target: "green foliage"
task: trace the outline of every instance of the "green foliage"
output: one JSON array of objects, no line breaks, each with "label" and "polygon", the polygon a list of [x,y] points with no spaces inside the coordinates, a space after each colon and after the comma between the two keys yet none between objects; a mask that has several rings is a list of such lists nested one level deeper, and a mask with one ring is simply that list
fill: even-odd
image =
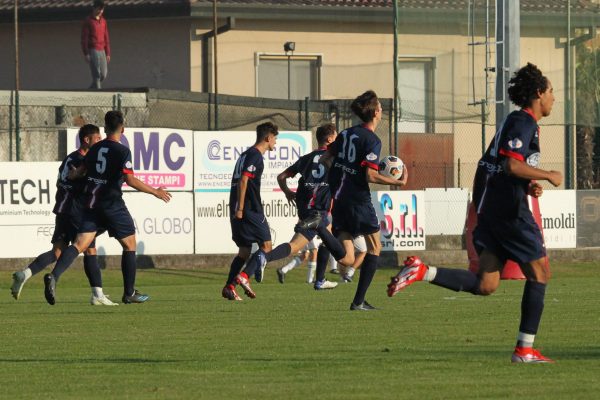
[{"label": "green foliage", "polygon": [[[536,343],[547,356],[558,359],[555,365],[511,365],[510,358],[518,326],[523,281],[505,281],[495,295],[483,298],[419,283],[390,299],[385,296],[385,284],[396,271],[380,269],[367,296],[370,302],[382,309],[375,312],[353,312],[347,311],[357,283],[347,284],[327,292],[316,292],[304,282],[305,267],[290,272],[284,286],[277,283],[273,265],[266,270],[266,283],[254,285],[259,298],[230,303],[219,296],[226,274],[224,270],[143,270],[138,273],[138,286],[153,297],[147,304],[112,307],[90,306],[87,286],[83,271],[69,271],[59,281],[56,306],[45,304],[41,274],[26,284],[20,301],[14,301],[9,295],[10,273],[0,272],[3,295],[0,300],[2,354],[0,358],[0,399],[225,399],[229,398],[260,399],[471,399],[476,398],[589,399],[598,397],[600,369],[599,302],[600,282],[597,278],[597,265],[554,266],[554,278],[547,292],[545,313]],[[120,271],[104,271],[105,289],[117,301],[122,291]]]}]

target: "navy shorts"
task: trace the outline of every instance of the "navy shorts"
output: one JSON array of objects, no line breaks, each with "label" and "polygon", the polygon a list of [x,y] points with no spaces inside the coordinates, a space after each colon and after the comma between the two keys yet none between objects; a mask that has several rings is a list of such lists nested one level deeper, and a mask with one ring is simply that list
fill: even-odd
[{"label": "navy shorts", "polygon": [[354,204],[335,201],[332,209],[333,227],[333,232],[336,236],[341,232],[346,232],[355,237],[361,235],[367,235],[375,233],[380,230],[379,222],[372,203]]},{"label": "navy shorts", "polygon": [[503,262],[510,260],[522,264],[537,260],[546,256],[546,251],[542,235],[540,229],[530,213],[524,217],[520,217],[515,219],[498,219],[479,215],[477,225],[473,233],[473,242],[476,249],[479,254],[485,249],[496,255]]},{"label": "navy shorts", "polygon": [[75,239],[78,232],[77,224],[73,223],[73,219],[70,215],[64,214],[57,214],[55,218],[55,223],[54,232],[51,241],[52,245],[60,241],[61,241],[67,244],[73,243]]},{"label": "navy shorts", "polygon": [[268,223],[264,214],[248,210],[245,210],[242,219],[231,218],[230,220],[232,233],[232,238],[238,247],[251,247],[254,242],[260,245],[265,242],[271,241],[271,235]]},{"label": "navy shorts", "polygon": [[96,232],[99,234],[104,231],[108,231],[109,235],[117,239],[122,239],[129,236],[134,235],[136,231],[134,222],[124,202],[114,202],[110,206],[84,210],[81,223],[79,230],[80,233],[91,232]]},{"label": "navy shorts", "polygon": [[[74,243],[78,233],[80,220],[69,215],[65,214],[57,214],[55,220],[55,226],[53,235],[51,241],[52,245],[59,241],[61,241],[68,245]],[[95,248],[95,238],[88,247],[89,248]]]},{"label": "navy shorts", "polygon": [[[313,240],[315,236],[317,236],[322,229],[327,229],[327,228],[331,222],[330,221],[329,216],[327,211],[312,211],[315,213],[317,212],[321,214],[321,221],[318,227],[314,229],[304,229],[300,228],[298,224],[294,227],[294,232],[298,233],[305,237],[309,242]],[[300,220],[310,217],[313,213],[299,213]]]}]

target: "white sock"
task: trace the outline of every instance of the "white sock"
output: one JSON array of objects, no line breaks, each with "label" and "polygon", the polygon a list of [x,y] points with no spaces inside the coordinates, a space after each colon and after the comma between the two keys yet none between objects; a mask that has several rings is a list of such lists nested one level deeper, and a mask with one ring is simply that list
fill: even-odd
[{"label": "white sock", "polygon": [[27,281],[32,275],[32,270],[31,272],[30,268],[26,268],[23,270],[22,271],[25,277],[25,281]]},{"label": "white sock", "polygon": [[517,345],[520,347],[533,347],[533,344],[535,339],[535,335],[521,332],[519,332],[517,338]]},{"label": "white sock", "polygon": [[345,276],[346,275],[351,278],[352,277],[354,276],[355,272],[355,268],[351,267],[348,267],[345,272]]},{"label": "white sock", "polygon": [[338,264],[334,257],[331,254],[329,258],[329,263],[331,266],[331,270],[337,270],[337,266]]},{"label": "white sock", "polygon": [[307,278],[307,283],[313,283],[315,276],[314,278],[316,266],[316,262],[312,261],[309,261],[308,263]]},{"label": "white sock", "polygon": [[435,279],[437,272],[437,268],[435,267],[429,266],[426,273],[425,274],[423,280],[429,282],[433,281]]},{"label": "white sock", "polygon": [[296,256],[294,259],[280,269],[284,273],[286,273],[290,271],[301,264],[301,262],[300,258]]},{"label": "white sock", "polygon": [[93,296],[97,297],[98,298],[104,297],[103,288],[99,287],[92,287],[92,292]]}]

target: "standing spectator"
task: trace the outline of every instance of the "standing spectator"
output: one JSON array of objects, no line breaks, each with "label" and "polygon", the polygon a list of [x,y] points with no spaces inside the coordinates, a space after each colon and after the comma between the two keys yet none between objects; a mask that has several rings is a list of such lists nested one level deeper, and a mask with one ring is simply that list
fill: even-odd
[{"label": "standing spectator", "polygon": [[83,23],[81,41],[82,48],[86,61],[90,66],[92,80],[91,89],[101,89],[102,81],[107,77],[107,66],[111,59],[109,35],[106,21],[103,15],[106,3],[102,0],[94,0],[93,7],[91,15],[87,17]]}]

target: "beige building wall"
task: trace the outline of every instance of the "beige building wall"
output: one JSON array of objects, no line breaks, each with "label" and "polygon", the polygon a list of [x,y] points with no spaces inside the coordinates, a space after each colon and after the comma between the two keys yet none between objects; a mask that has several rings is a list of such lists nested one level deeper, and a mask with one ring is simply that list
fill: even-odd
[{"label": "beige building wall", "polygon": [[[189,19],[166,19],[164,20],[108,21],[111,42],[112,58],[108,68],[108,76],[104,83],[106,88],[124,88],[147,87],[189,90],[191,78],[190,73],[190,46]],[[68,90],[87,89],[91,82],[89,67],[84,59],[80,44],[81,20],[67,23],[29,23],[21,25],[20,36],[20,70],[21,90],[42,90],[47,89]],[[2,24],[0,31],[0,89],[10,89],[14,88],[14,37],[12,25]]]},{"label": "beige building wall", "polygon": [[[390,24],[365,24],[317,21],[305,22],[254,20],[237,20],[234,29],[218,36],[219,93],[255,97],[256,89],[256,53],[283,54],[283,42],[296,41],[296,54],[322,55],[321,99],[352,98],[366,89],[373,89],[382,97],[393,97],[393,38]],[[428,26],[428,35],[421,34],[422,27],[407,27],[399,37],[399,53],[400,57],[423,56],[436,58],[435,99],[436,134],[454,134],[454,163],[462,168],[455,168],[455,183],[470,187],[477,160],[481,155],[480,107],[467,106],[470,101],[482,99],[485,90],[483,46],[475,49],[475,94],[465,25],[447,26]],[[114,88],[149,87],[201,91],[201,42],[193,37],[212,29],[212,21],[183,19],[155,19],[136,21],[109,21],[113,56],[105,86]],[[69,23],[43,23],[23,25],[21,39],[22,89],[84,89],[89,86],[90,78],[89,70],[83,59],[79,45],[81,21]],[[562,125],[564,117],[564,49],[557,47],[554,37],[538,37],[548,32],[524,32],[521,44],[521,60],[535,62],[553,82],[557,103],[552,116],[542,121],[543,167],[564,171],[564,129]],[[0,88],[12,88],[14,75],[11,50],[0,53]],[[12,50],[12,26],[0,25],[0,48]],[[494,136],[494,126],[487,126],[486,143]],[[494,107],[490,106],[489,124],[494,124]],[[491,86],[490,99],[495,98]]]}]

